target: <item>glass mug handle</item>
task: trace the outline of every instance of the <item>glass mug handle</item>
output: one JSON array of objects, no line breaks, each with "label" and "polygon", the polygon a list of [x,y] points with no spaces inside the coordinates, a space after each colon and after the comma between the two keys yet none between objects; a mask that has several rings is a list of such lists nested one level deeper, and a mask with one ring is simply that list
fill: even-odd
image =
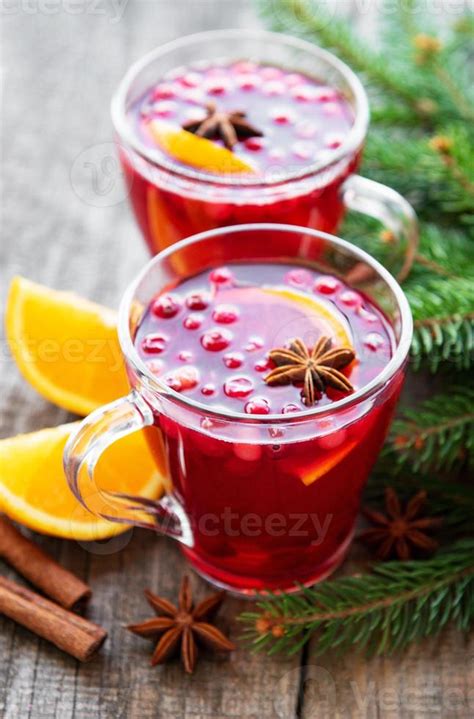
[{"label": "glass mug handle", "polygon": [[351,175],[342,183],[341,192],[343,204],[347,208],[369,216],[380,221],[393,233],[396,244],[394,249],[401,257],[399,270],[394,273],[400,282],[408,275],[416,255],[419,233],[417,217],[411,205],[396,191],[382,184],[358,175]]},{"label": "glass mug handle", "polygon": [[187,546],[193,546],[193,536],[189,521],[183,508],[175,498],[166,493],[161,499],[149,499],[101,489],[96,482],[95,477],[97,463],[107,448],[120,439],[154,424],[154,417],[151,408],[134,389],[129,395],[97,409],[82,421],[79,427],[70,437],[65,447],[63,460],[66,477],[72,491],[81,504],[96,516],[114,522],[148,528],[176,539]]}]

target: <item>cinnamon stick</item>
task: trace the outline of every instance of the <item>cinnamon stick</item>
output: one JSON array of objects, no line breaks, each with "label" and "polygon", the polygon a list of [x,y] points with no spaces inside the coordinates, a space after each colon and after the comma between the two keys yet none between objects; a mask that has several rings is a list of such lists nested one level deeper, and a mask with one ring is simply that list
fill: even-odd
[{"label": "cinnamon stick", "polygon": [[4,577],[0,577],[0,613],[12,619],[82,662],[88,661],[104,642],[108,633],[101,627],[89,621],[78,615],[68,611],[30,590]]},{"label": "cinnamon stick", "polygon": [[92,593],[90,587],[72,573],[62,567],[49,555],[19,531],[5,518],[0,516],[0,556],[36,587],[67,609],[75,608],[89,599]]}]

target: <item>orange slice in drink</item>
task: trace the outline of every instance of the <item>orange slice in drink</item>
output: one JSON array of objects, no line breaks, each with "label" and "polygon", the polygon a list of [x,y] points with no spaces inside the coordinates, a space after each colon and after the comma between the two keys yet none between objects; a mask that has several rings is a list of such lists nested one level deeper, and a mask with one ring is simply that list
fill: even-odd
[{"label": "orange slice in drink", "polygon": [[313,296],[287,288],[263,288],[264,292],[284,298],[289,304],[293,303],[303,307],[308,312],[308,319],[312,320],[321,330],[321,334],[326,334],[339,342],[341,346],[351,347],[352,343],[349,326],[337,313],[331,309],[329,305]]},{"label": "orange slice in drink", "polygon": [[[0,440],[0,509],[13,519],[36,531],[64,538],[89,541],[103,539],[125,531],[127,526],[98,518],[82,507],[69,488],[64,474],[62,462],[64,446],[72,431],[77,428],[78,423],[70,423],[56,427]],[[162,475],[150,453],[143,433],[137,432],[119,441],[106,450],[98,465],[96,473],[98,488],[154,499],[160,496],[164,481]],[[92,506],[107,508],[97,493],[88,499]]]},{"label": "orange slice in drink", "polygon": [[254,174],[256,169],[227,149],[216,144],[210,140],[198,136],[164,121],[154,120],[148,124],[149,131],[153,139],[160,148],[174,159],[186,165],[216,174]]},{"label": "orange slice in drink", "polygon": [[[316,325],[322,334],[326,334],[342,346],[351,347],[352,342],[349,325],[331,309],[329,305],[315,297],[287,288],[264,288],[265,292],[278,296],[283,297],[290,302],[303,306],[308,311],[308,319]],[[320,450],[322,458],[316,461],[301,473],[300,478],[305,485],[309,486],[336,467],[356,446],[357,440],[345,442],[337,448]]]},{"label": "orange slice in drink", "polygon": [[307,469],[301,474],[300,478],[305,485],[309,486],[332,470],[338,464],[353,450],[358,441],[354,440],[343,444],[342,447],[324,453],[324,457],[321,461],[316,461],[313,466]]}]

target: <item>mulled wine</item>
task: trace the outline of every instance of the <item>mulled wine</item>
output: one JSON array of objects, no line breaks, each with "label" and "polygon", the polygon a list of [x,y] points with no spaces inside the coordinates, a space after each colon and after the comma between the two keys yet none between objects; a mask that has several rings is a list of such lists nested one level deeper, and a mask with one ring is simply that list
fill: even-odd
[{"label": "mulled wine", "polygon": [[[155,414],[155,426],[146,430],[151,449],[161,456],[163,438],[172,482],[172,494],[187,511],[195,546],[183,550],[198,570],[218,584],[244,591],[294,587],[296,581],[309,584],[329,573],[342,559],[351,539],[365,479],[381,447],[400,390],[402,374],[382,400],[368,410],[355,407],[339,421],[336,413],[316,418],[295,441],[283,423],[279,430],[278,419],[307,420],[308,409],[337,407],[337,402],[371,383],[389,363],[395,348],[394,330],[382,311],[367,296],[347,285],[340,277],[323,274],[304,266],[282,262],[240,262],[199,273],[159,292],[144,313],[134,337],[135,348],[152,374],[174,392],[200,405],[203,416],[199,428],[189,426],[163,410]],[[322,341],[321,372],[315,379],[314,396],[305,395],[305,380],[291,369],[285,382],[271,383],[271,376],[280,365],[278,352],[295,351],[295,340],[309,354]],[[270,428],[266,443],[251,423],[272,415],[278,421]],[[219,415],[244,419],[231,436],[224,436]],[[324,361],[324,357],[334,358],[338,353],[347,353],[345,362]],[[330,381],[336,367],[339,381]]]},{"label": "mulled wine", "polygon": [[[359,146],[340,158],[354,126],[354,108],[346,95],[336,87],[295,68],[244,60],[203,61],[166,71],[127,107],[125,119],[130,133],[143,153],[137,154],[125,144],[121,146],[120,154],[131,201],[140,227],[152,254],[181,239],[201,231],[223,226],[262,221],[278,222],[334,231],[344,214],[340,185],[359,165]],[[223,152],[215,164],[212,148],[189,143],[184,152],[180,148],[181,136],[174,142],[160,142],[160,126],[176,133],[192,133],[196,138],[205,137]],[[216,117],[223,119],[227,132],[216,124]],[[314,173],[315,166],[326,168],[323,173]],[[288,184],[289,175],[296,180]]]}]

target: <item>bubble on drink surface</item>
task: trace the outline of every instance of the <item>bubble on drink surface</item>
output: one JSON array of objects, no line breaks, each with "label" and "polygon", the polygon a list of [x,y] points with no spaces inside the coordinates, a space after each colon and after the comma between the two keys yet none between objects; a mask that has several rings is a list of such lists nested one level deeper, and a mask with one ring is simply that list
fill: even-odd
[{"label": "bubble on drink surface", "polygon": [[222,266],[211,271],[209,278],[210,282],[214,284],[219,285],[229,284],[233,282],[234,276],[232,272],[228,267]]},{"label": "bubble on drink surface", "polygon": [[247,74],[256,72],[259,68],[258,64],[249,60],[244,60],[236,62],[232,65],[232,69],[235,73],[240,74]]},{"label": "bubble on drink surface", "polygon": [[222,328],[211,328],[202,335],[201,339],[201,343],[204,349],[214,352],[221,351],[227,348],[230,344],[233,338],[232,334],[229,330]]},{"label": "bubble on drink surface", "polygon": [[383,336],[376,332],[371,332],[364,337],[363,342],[363,346],[374,352],[381,348],[385,346],[385,340]]},{"label": "bubble on drink surface", "polygon": [[312,280],[312,274],[308,270],[300,268],[296,268],[289,271],[285,276],[285,281],[286,283],[298,288],[307,288],[310,284]]},{"label": "bubble on drink surface", "polygon": [[281,96],[286,92],[286,88],[284,83],[278,80],[272,80],[274,81],[269,81],[264,84],[262,90],[265,95],[272,96]]},{"label": "bubble on drink surface", "polygon": [[295,99],[300,102],[309,102],[315,99],[315,88],[305,84],[300,85],[295,85],[291,90],[291,96]]},{"label": "bubble on drink surface", "polygon": [[287,108],[277,108],[271,111],[270,116],[273,122],[279,125],[288,125],[294,123],[294,115],[293,111]]},{"label": "bubble on drink surface", "polygon": [[361,295],[356,292],[352,290],[346,290],[340,294],[339,297],[340,302],[345,306],[351,308],[359,308],[362,304],[362,299]]},{"label": "bubble on drink surface", "polygon": [[288,403],[283,406],[282,411],[281,409],[282,414],[290,414],[292,413],[301,411],[301,407],[293,403]]},{"label": "bubble on drink surface", "polygon": [[263,415],[270,414],[271,410],[270,405],[267,399],[263,397],[255,397],[248,401],[245,405],[244,410],[246,414],[257,415]]},{"label": "bubble on drink surface", "polygon": [[316,89],[315,94],[315,101],[323,103],[333,102],[338,99],[338,95],[337,91],[333,88],[325,86],[321,86]]},{"label": "bubble on drink surface", "polygon": [[295,129],[295,133],[299,138],[304,139],[311,139],[315,137],[318,133],[318,127],[316,123],[311,121],[303,121],[297,125]]},{"label": "bubble on drink surface", "polygon": [[191,351],[185,350],[181,350],[178,355],[178,359],[183,362],[189,362],[193,360],[193,354]]},{"label": "bubble on drink surface", "polygon": [[244,357],[242,353],[236,352],[231,352],[233,353],[228,353],[223,357],[223,361],[226,367],[230,369],[235,369],[239,368],[243,365],[244,361]]},{"label": "bubble on drink surface", "polygon": [[343,136],[339,134],[333,133],[329,133],[324,137],[325,146],[330,149],[338,149],[342,144],[344,140]]},{"label": "bubble on drink surface", "polygon": [[248,397],[252,392],[254,388],[253,382],[247,377],[243,376],[233,377],[227,380],[224,384],[224,391],[227,396],[231,398],[242,399]]},{"label": "bubble on drink surface", "polygon": [[258,372],[264,372],[270,369],[271,367],[271,363],[270,358],[266,357],[257,361],[254,365],[254,369]]},{"label": "bubble on drink surface", "polygon": [[212,78],[204,83],[204,88],[208,95],[215,96],[223,96],[227,94],[232,88],[232,84],[229,78]]},{"label": "bubble on drink surface", "polygon": [[204,319],[203,315],[196,313],[190,313],[183,321],[183,325],[186,329],[191,330],[196,330],[200,328],[202,324]]},{"label": "bubble on drink surface", "polygon": [[342,286],[340,281],[336,277],[329,275],[322,275],[314,282],[314,290],[319,293],[328,295],[333,294]]},{"label": "bubble on drink surface", "polygon": [[284,71],[279,68],[271,66],[261,68],[260,73],[261,77],[266,80],[270,81],[274,81],[278,80],[284,76]]},{"label": "bubble on drink surface", "polygon": [[181,308],[181,300],[176,294],[168,293],[159,296],[151,305],[151,311],[153,315],[162,319],[169,319],[177,315]]},{"label": "bubble on drink surface", "polygon": [[235,306],[228,304],[221,304],[216,306],[212,313],[212,317],[215,322],[222,324],[231,324],[237,321],[239,317],[239,310]]},{"label": "bubble on drink surface", "polygon": [[182,86],[190,88],[195,88],[199,86],[202,81],[202,76],[198,73],[190,71],[188,72],[177,80]]},{"label": "bubble on drink surface", "polygon": [[262,83],[261,79],[258,75],[254,74],[245,74],[237,80],[237,84],[240,89],[247,92],[252,91],[259,87]]},{"label": "bubble on drink surface", "polygon": [[172,85],[168,83],[160,83],[153,91],[151,97],[151,101],[164,100],[168,100],[174,98],[176,93]]},{"label": "bubble on drink surface", "polygon": [[266,142],[264,138],[256,137],[252,137],[245,140],[244,143],[245,148],[253,152],[260,152],[265,146]]},{"label": "bubble on drink surface", "polygon": [[152,110],[154,115],[160,117],[165,118],[169,118],[174,116],[178,108],[177,103],[172,100],[161,100],[153,104]]},{"label": "bubble on drink surface", "polygon": [[202,292],[196,292],[192,293],[186,297],[186,305],[189,309],[196,310],[205,310],[209,305],[210,301],[209,294]]},{"label": "bubble on drink surface", "polygon": [[198,369],[193,366],[188,366],[183,368],[179,368],[171,372],[164,378],[169,387],[178,392],[194,389],[198,384],[200,380],[200,375]]},{"label": "bubble on drink surface", "polygon": [[148,354],[161,354],[166,348],[168,341],[168,337],[161,333],[149,333],[142,339],[141,346],[142,351]]},{"label": "bubble on drink surface", "polygon": [[309,160],[315,157],[317,152],[317,148],[315,144],[311,142],[307,141],[298,141],[292,144],[292,149],[293,155],[299,159],[304,160]]},{"label": "bubble on drink surface", "polygon": [[379,322],[379,317],[375,313],[371,312],[362,306],[357,309],[358,316],[366,322],[370,324],[375,324]]},{"label": "bubble on drink surface", "polygon": [[248,340],[245,346],[245,351],[252,352],[263,348],[264,342],[262,338],[257,336],[251,336]]},{"label": "bubble on drink surface", "polygon": [[147,367],[152,374],[156,376],[160,375],[164,367],[164,364],[162,360],[156,359],[154,359],[147,362]]},{"label": "bubble on drink surface", "polygon": [[284,79],[286,83],[289,87],[293,87],[300,84],[305,81],[306,78],[302,75],[298,73],[288,73],[290,74],[285,75]]}]

